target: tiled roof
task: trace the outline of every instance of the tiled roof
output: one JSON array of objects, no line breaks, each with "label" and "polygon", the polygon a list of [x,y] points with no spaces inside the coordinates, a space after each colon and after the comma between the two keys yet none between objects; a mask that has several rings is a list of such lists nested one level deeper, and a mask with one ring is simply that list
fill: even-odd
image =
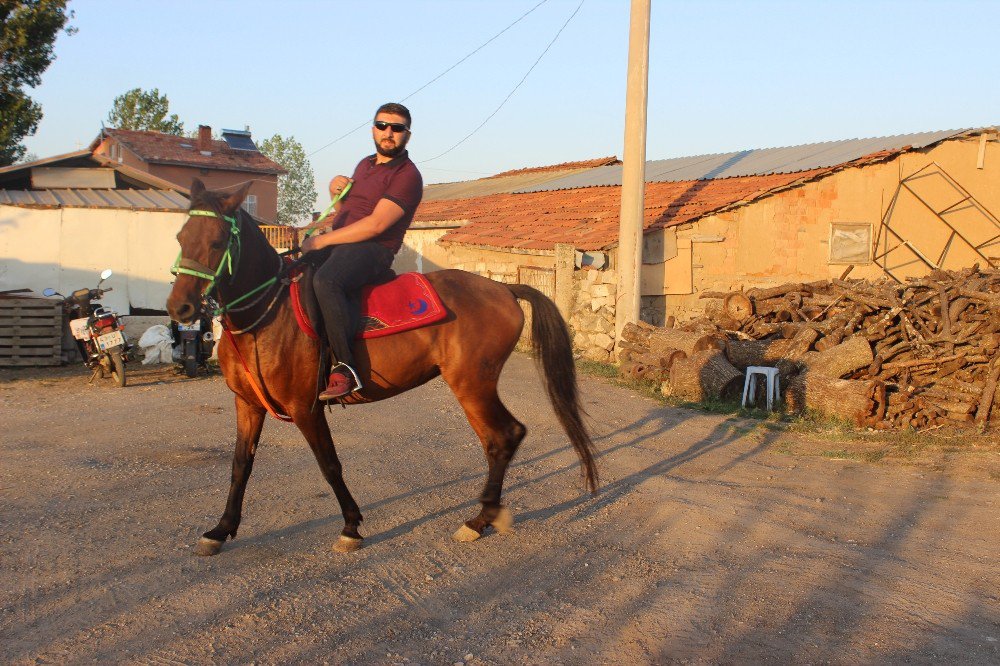
[{"label": "tiled roof", "polygon": [[[497,247],[541,250],[550,249],[557,243],[569,243],[581,250],[605,249],[617,245],[621,194],[620,185],[515,194],[498,194],[469,199],[422,202],[413,221],[452,220],[468,220],[469,224],[445,234],[441,240],[447,242]],[[662,183],[646,183],[644,229],[649,230],[670,227],[694,220],[710,212],[755,199],[781,188],[828,173],[831,169],[818,169],[799,173]]]},{"label": "tiled roof", "polygon": [[223,140],[211,140],[211,155],[204,155],[197,149],[197,139],[155,132],[118,129],[104,129],[104,134],[114,138],[147,162],[162,164],[176,164],[210,168],[273,174],[281,174],[288,173],[282,167],[261,153],[256,151],[231,149]]}]

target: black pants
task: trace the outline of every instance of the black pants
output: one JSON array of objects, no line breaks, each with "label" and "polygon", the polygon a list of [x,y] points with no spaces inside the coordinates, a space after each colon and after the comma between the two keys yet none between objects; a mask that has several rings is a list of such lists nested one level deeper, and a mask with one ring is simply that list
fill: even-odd
[{"label": "black pants", "polygon": [[313,285],[322,314],[327,337],[336,361],[353,366],[352,342],[356,325],[349,307],[349,295],[373,281],[390,267],[393,259],[393,252],[379,243],[368,241],[364,242],[332,246],[327,257],[316,271],[313,278]]}]

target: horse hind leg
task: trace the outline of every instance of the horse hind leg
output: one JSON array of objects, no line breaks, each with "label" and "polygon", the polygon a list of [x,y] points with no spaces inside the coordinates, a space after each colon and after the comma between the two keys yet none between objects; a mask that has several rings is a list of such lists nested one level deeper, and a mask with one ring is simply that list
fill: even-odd
[{"label": "horse hind leg", "polygon": [[494,386],[485,395],[469,396],[457,395],[471,425],[481,441],[488,463],[488,473],[487,480],[480,497],[481,509],[479,514],[462,525],[453,535],[454,540],[463,542],[472,541],[481,537],[488,525],[502,532],[509,530],[513,523],[513,516],[501,502],[503,483],[507,469],[526,433],[526,427],[515,419],[499,399]]},{"label": "horse hind leg", "polygon": [[235,538],[241,521],[243,502],[246,486],[252,470],[255,453],[262,429],[265,415],[265,409],[249,403],[237,396],[236,400],[237,422],[237,441],[234,453],[230,488],[224,513],[216,527],[204,533],[197,543],[195,550],[196,555],[209,556],[216,555],[227,538]]}]

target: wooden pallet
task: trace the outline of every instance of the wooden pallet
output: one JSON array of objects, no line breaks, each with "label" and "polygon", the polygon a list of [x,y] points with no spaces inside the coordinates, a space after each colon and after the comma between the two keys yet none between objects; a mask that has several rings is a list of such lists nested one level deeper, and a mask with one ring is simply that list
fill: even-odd
[{"label": "wooden pallet", "polygon": [[20,298],[0,299],[0,366],[40,366],[59,365],[62,361],[62,352],[61,348],[63,319],[61,304],[48,299]]}]

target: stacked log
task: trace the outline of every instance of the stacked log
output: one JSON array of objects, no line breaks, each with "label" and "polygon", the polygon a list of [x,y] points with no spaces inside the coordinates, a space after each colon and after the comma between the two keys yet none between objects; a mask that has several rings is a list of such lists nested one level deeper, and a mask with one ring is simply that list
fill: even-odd
[{"label": "stacked log", "polygon": [[[667,330],[639,323],[624,328],[621,345],[623,365],[642,361],[660,368],[645,378],[665,382],[664,390],[694,395],[689,373],[704,373],[707,366],[719,381],[729,374],[715,361],[691,371],[689,361],[703,350],[722,349],[729,366],[740,372],[753,365],[779,367],[787,405],[797,409],[806,408],[846,418],[869,427],[903,428],[1000,422],[1000,270],[980,270],[978,266],[960,271],[934,271],[927,276],[902,283],[836,279],[727,292],[705,292],[700,297],[708,300],[706,315]],[[663,354],[671,350],[683,352],[668,359]],[[714,392],[711,380],[701,392]],[[672,368],[677,368],[677,387]]]}]

